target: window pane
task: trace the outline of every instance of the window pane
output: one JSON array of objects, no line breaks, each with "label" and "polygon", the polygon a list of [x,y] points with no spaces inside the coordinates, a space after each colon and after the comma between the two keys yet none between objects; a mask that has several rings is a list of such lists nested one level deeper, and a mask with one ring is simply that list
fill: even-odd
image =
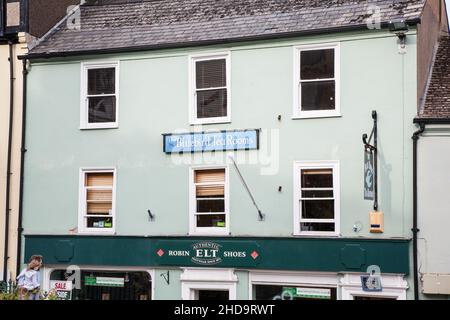
[{"label": "window pane", "polygon": [[335,73],[334,70],[334,49],[328,49],[322,50],[301,51],[301,79],[304,80],[331,78],[334,78]]},{"label": "window pane", "polygon": [[196,62],[196,88],[198,89],[209,88],[226,87],[226,59],[219,59],[221,60],[216,60],[202,61]]},{"label": "window pane", "polygon": [[112,218],[99,218],[95,217],[95,218],[88,217],[87,220],[87,227],[90,228],[94,228],[109,229],[113,227],[112,220]]},{"label": "window pane", "polygon": [[89,102],[89,123],[105,123],[116,122],[116,97],[112,96],[107,97],[92,97],[88,98]]},{"label": "window pane", "polygon": [[115,68],[106,68],[102,69],[88,69],[88,95],[111,94],[115,94]]},{"label": "window pane", "polygon": [[305,170],[301,170],[302,179],[301,184],[301,188],[333,188],[333,173],[332,169],[309,169]]},{"label": "window pane", "polygon": [[195,183],[224,183],[225,179],[225,169],[211,169],[209,170],[196,170],[195,173]]},{"label": "window pane", "polygon": [[334,219],[334,200],[302,200],[302,219]]},{"label": "window pane", "polygon": [[113,173],[111,172],[97,172],[92,173],[86,173],[86,186],[103,186],[101,187],[113,186]]},{"label": "window pane", "polygon": [[102,203],[94,202],[88,202],[87,205],[87,214],[90,215],[111,215],[112,206],[112,202],[100,202]]},{"label": "window pane", "polygon": [[227,89],[219,89],[215,90],[199,91],[197,93],[197,118],[201,119],[206,118],[227,117]]},{"label": "window pane", "polygon": [[87,200],[90,201],[107,201],[111,202],[112,200],[112,190],[88,190],[87,193]]},{"label": "window pane", "polygon": [[223,197],[224,195],[224,185],[213,185],[209,186],[197,186],[197,190],[196,193],[197,197]]},{"label": "window pane", "polygon": [[307,82],[301,83],[301,108],[303,111],[326,110],[335,110],[335,81],[331,81]]},{"label": "window pane", "polygon": [[314,190],[310,191],[302,191],[302,198],[333,198],[333,192],[332,190],[328,191]]},{"label": "window pane", "polygon": [[318,231],[325,232],[334,232],[335,230],[335,225],[331,223],[301,223],[301,231],[304,232],[320,232]]},{"label": "window pane", "polygon": [[200,213],[222,213],[225,211],[225,207],[224,200],[217,200],[201,199],[197,199],[197,212]]},{"label": "window pane", "polygon": [[[102,300],[107,294],[111,300],[152,300],[152,280],[150,274],[147,272],[141,272],[104,270],[100,271],[96,270],[82,269],[81,272],[80,282],[81,286],[72,290],[72,300]],[[76,271],[70,272],[66,270],[59,269],[51,272],[50,276],[50,280],[69,281],[72,277],[73,279]],[[124,279],[124,286],[104,286],[95,285],[98,278],[115,278]]]},{"label": "window pane", "polygon": [[226,227],[225,220],[225,215],[197,215],[197,227],[217,227],[224,228]]}]

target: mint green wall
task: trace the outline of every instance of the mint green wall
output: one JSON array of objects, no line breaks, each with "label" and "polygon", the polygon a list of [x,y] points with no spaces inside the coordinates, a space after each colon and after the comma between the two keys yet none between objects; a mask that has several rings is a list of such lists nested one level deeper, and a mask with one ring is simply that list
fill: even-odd
[{"label": "mint green wall", "polygon": [[249,296],[249,272],[243,271],[236,271],[235,274],[237,275],[238,281],[236,291],[236,296],[237,300],[249,300],[253,299]]},{"label": "mint green wall", "polygon": [[[448,228],[450,224],[450,216],[447,210],[443,210],[450,202],[448,195],[450,176],[448,166],[450,159],[449,145],[450,133],[450,128],[446,125],[428,125],[425,132],[418,142],[418,223],[420,229],[418,246],[419,250],[419,258],[420,272],[422,275],[429,274],[450,274],[450,258],[448,246],[450,239]],[[450,295],[426,295],[422,294],[420,299],[446,300],[450,300]]]},{"label": "mint green wall", "polygon": [[[181,295],[181,286],[180,277],[183,271],[179,269],[156,269],[154,274],[155,274],[153,281],[154,289],[154,295],[153,300],[181,300],[182,296]],[[161,275],[167,273],[169,270],[169,285],[166,281]]]},{"label": "mint green wall", "polygon": [[[352,230],[353,224],[360,220],[365,227],[359,236],[381,237],[410,237],[412,207],[411,184],[412,179],[411,138],[414,128],[411,121],[416,113],[416,37],[414,33],[408,36],[408,54],[398,55],[396,38],[384,31],[367,34],[347,34],[258,43],[230,47],[232,59],[232,124],[205,126],[204,129],[235,129],[262,128],[265,135],[272,129],[279,129],[280,141],[279,172],[274,175],[260,175],[261,165],[241,165],[242,172],[267,218],[264,222],[257,222],[257,214],[234,170],[230,166],[230,188],[231,232],[233,236],[290,236],[293,231],[293,160],[340,160],[341,198],[341,232],[343,236],[358,236]],[[119,129],[79,131],[80,105],[80,60],[45,61],[32,64],[29,77],[24,203],[24,226],[26,234],[65,234],[77,226],[79,174],[79,167],[117,166],[117,191],[116,232],[121,235],[186,235],[188,231],[188,199],[189,165],[174,165],[171,158],[162,152],[162,133],[169,133],[179,129],[191,129],[188,123],[188,53],[205,52],[206,48],[131,54],[107,58],[120,59],[120,90]],[[341,43],[341,118],[292,120],[293,80],[293,45],[337,41]],[[385,213],[386,232],[382,235],[368,234],[368,214],[372,207],[371,203],[363,200],[363,149],[361,136],[372,129],[371,112],[375,108],[379,114],[380,174],[380,207]],[[156,216],[154,223],[148,220],[147,209],[151,209]],[[264,146],[260,152],[252,151],[250,155],[267,155]],[[280,194],[278,186],[284,187]]]}]

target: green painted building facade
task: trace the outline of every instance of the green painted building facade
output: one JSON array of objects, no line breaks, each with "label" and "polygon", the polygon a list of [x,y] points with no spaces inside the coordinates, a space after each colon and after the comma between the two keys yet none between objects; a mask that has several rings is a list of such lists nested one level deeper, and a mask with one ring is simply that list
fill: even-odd
[{"label": "green painted building facade", "polygon": [[[166,50],[125,54],[32,61],[29,74],[27,141],[24,200],[25,257],[37,252],[45,253],[43,258],[51,265],[102,265],[104,252],[97,239],[85,234],[77,235],[79,202],[80,168],[115,167],[117,174],[114,246],[124,246],[119,260],[106,265],[142,268],[147,260],[149,269],[155,270],[155,298],[180,298],[180,268],[157,263],[153,259],[155,246],[149,241],[147,247],[131,242],[121,245],[123,237],[154,238],[163,237],[189,238],[189,170],[209,158],[229,167],[230,236],[220,237],[216,241],[227,241],[236,237],[265,238],[263,250],[275,250],[286,241],[299,250],[289,267],[284,268],[282,255],[278,261],[265,260],[276,256],[260,256],[264,270],[284,270],[322,273],[363,272],[371,264],[388,266],[390,262],[384,251],[392,249],[402,262],[392,269],[394,274],[403,274],[410,287],[408,254],[411,224],[412,196],[410,188],[412,176],[410,139],[415,129],[411,121],[416,111],[416,35],[413,29],[408,35],[407,54],[398,54],[397,37],[384,31],[346,33],[222,46]],[[257,213],[238,176],[222,152],[169,155],[162,151],[162,134],[171,132],[200,130],[189,124],[189,55],[225,51],[231,55],[231,122],[226,124],[203,125],[201,130],[228,130],[261,128],[261,148],[255,151],[237,151],[234,156],[258,160],[253,164],[244,164],[239,166],[259,206],[265,214],[265,221],[259,221]],[[340,166],[340,181],[339,236],[319,240],[323,244],[312,247],[308,244],[309,238],[294,236],[293,169],[294,161],[313,161],[336,160]],[[296,45],[338,43],[340,48],[340,116],[314,119],[293,119],[294,58]],[[80,130],[80,99],[81,63],[99,60],[119,62],[119,125],[116,129]],[[373,203],[363,198],[364,150],[361,135],[372,130],[371,110],[377,110],[379,117],[379,205],[385,216],[385,233],[378,235],[369,233],[369,216]],[[363,262],[356,269],[348,268],[338,259],[328,267],[328,254],[337,254],[354,242],[364,253]],[[69,240],[78,259],[59,260],[48,243],[65,239],[70,235]],[[248,275],[253,268],[238,271],[238,298],[248,298]],[[324,256],[304,265],[303,246],[313,255]],[[97,258],[81,255],[86,249],[99,246]],[[160,272],[171,270],[171,285],[161,281]],[[149,208],[155,216],[152,221],[147,214]]]},{"label": "green painted building facade", "polygon": [[[434,11],[436,2],[417,0],[398,8],[383,0],[374,8],[332,4],[325,6],[322,0],[311,10],[270,0],[241,4],[245,12],[224,7],[218,2],[190,0],[102,5],[81,5],[81,34],[68,27],[58,27],[28,54],[26,144],[23,202],[23,262],[34,254],[43,254],[42,286],[44,290],[74,285],[72,299],[341,299],[414,299],[414,278],[412,252],[413,196],[412,135],[417,129],[413,122],[432,58],[430,41],[424,41],[424,34],[436,27],[425,13]],[[373,131],[372,111],[377,111],[378,210],[384,214],[382,221],[370,220],[375,201],[364,200],[365,171],[363,134]],[[401,15],[409,25],[409,29],[388,30],[388,22]],[[178,16],[180,6],[186,6],[186,24]],[[134,9],[146,13],[138,24]],[[132,35],[126,23],[135,24]],[[377,27],[377,9],[382,15]]]}]

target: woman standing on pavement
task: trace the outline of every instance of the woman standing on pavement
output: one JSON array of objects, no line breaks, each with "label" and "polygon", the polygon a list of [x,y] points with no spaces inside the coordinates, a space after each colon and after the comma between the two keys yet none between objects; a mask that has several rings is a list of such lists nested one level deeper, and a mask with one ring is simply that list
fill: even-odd
[{"label": "woman standing on pavement", "polygon": [[40,269],[42,265],[42,257],[35,255],[30,258],[30,261],[26,268],[24,268],[17,278],[18,287],[19,293],[19,299],[24,301],[27,297],[29,300],[40,300]]}]

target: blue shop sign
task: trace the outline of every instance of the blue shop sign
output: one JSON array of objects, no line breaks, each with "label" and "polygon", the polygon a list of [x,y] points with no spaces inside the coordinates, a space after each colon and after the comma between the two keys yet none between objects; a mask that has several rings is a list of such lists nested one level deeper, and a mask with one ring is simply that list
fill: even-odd
[{"label": "blue shop sign", "polygon": [[187,133],[179,134],[163,134],[164,144],[164,152],[169,154],[174,153],[186,153],[203,152],[226,151],[249,150],[259,150],[259,129],[254,129],[250,130],[239,130],[215,132]]}]

